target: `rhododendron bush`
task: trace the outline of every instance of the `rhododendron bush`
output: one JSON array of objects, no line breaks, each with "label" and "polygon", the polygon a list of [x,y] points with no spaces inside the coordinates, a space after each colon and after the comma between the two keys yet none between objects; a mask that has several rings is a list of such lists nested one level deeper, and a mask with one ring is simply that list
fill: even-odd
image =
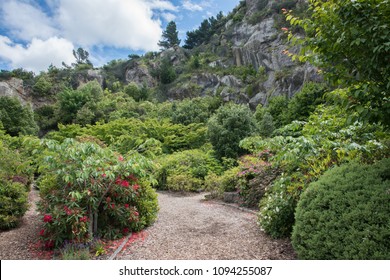
[{"label": "rhododendron bush", "polygon": [[153,166],[151,162],[138,154],[123,155],[117,154],[109,149],[101,147],[94,143],[81,143],[68,139],[61,144],[54,141],[43,142],[47,147],[47,155],[40,169],[42,175],[39,181],[41,200],[39,204],[44,226],[40,234],[48,248],[61,245],[65,240],[75,242],[89,242],[93,237],[118,238],[132,231],[138,231],[149,225],[155,220],[158,209],[157,195],[150,185],[154,181],[149,175]]}]

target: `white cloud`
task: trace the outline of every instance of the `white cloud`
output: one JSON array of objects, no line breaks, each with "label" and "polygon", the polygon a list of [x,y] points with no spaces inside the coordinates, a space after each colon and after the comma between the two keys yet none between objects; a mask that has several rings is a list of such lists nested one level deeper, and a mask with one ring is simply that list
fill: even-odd
[{"label": "white cloud", "polygon": [[177,11],[177,7],[173,5],[170,1],[158,0],[147,0],[145,1],[150,8],[153,9],[165,11],[166,10],[173,11]]},{"label": "white cloud", "polygon": [[158,50],[157,42],[158,42],[162,33],[161,23],[159,19],[154,19],[153,9],[168,10],[175,9],[168,1],[116,0],[93,0],[71,1],[62,0],[58,13],[58,20],[65,37],[78,44],[87,46],[103,44],[109,46],[128,48],[145,51]]},{"label": "white cloud", "polygon": [[185,0],[183,1],[182,2],[182,7],[187,10],[192,11],[202,11],[203,9],[203,7],[197,4],[192,3],[190,0]]},{"label": "white cloud", "polygon": [[12,67],[22,67],[27,69],[42,70],[46,69],[50,63],[57,65],[63,61],[67,62],[73,59],[72,50],[80,46],[86,49],[94,47],[111,47],[121,49],[129,49],[133,51],[148,51],[159,50],[157,43],[161,39],[162,29],[161,18],[168,21],[176,19],[175,13],[179,10],[170,0],[45,0],[45,7],[40,6],[39,2],[34,0],[0,0],[0,15],[2,19],[2,28],[5,32],[0,41],[0,60],[9,61]]},{"label": "white cloud", "polygon": [[33,6],[27,3],[22,2],[18,1],[5,1],[0,5],[2,20],[2,25],[7,28],[10,32],[15,38],[24,40],[29,41],[33,38],[46,39],[54,35],[59,32],[54,28],[51,20],[44,12]]},{"label": "white cloud", "polygon": [[75,60],[72,53],[74,46],[72,43],[62,38],[54,37],[44,40],[33,38],[30,44],[25,47],[20,44],[15,44],[7,37],[0,35],[0,58],[9,61],[13,69],[21,67],[27,70],[37,72],[47,69],[50,64],[59,67],[61,66],[63,62],[70,64]]},{"label": "white cloud", "polygon": [[171,13],[162,13],[161,16],[168,22],[173,21],[177,18],[176,15],[175,15]]}]

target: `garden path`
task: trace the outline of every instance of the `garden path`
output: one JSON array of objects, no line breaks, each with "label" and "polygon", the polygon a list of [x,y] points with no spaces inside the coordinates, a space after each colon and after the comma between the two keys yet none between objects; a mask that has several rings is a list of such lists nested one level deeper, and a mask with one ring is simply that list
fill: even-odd
[{"label": "garden path", "polygon": [[39,237],[39,232],[42,227],[42,222],[40,221],[36,206],[36,203],[39,198],[38,190],[32,188],[29,194],[29,199],[30,207],[22,219],[20,225],[14,229],[6,231],[0,231],[0,260],[27,260],[40,258],[37,254],[38,252],[36,246],[38,245]]},{"label": "garden path", "polygon": [[[157,221],[151,226],[130,240],[123,250],[116,255],[115,259],[127,260],[131,259],[136,260],[150,259],[161,260],[197,260],[202,259],[207,260],[250,259],[295,259],[295,254],[288,239],[280,240],[274,240],[259,230],[256,217],[254,213],[227,206],[211,200],[204,200],[204,194],[191,194],[181,195],[159,191],[158,195],[160,207]],[[51,255],[42,255],[39,249],[39,231],[42,226],[36,207],[36,203],[39,197],[38,191],[33,188],[29,195],[30,207],[17,228],[12,230],[0,232],[0,260],[9,260],[50,259]]]},{"label": "garden path", "polygon": [[256,214],[220,204],[216,201],[204,200],[204,194],[181,195],[164,192],[159,192],[159,199],[160,211],[156,222],[141,234],[142,238],[136,240],[117,255],[116,259],[126,260],[130,259],[139,260],[147,259],[162,260],[216,260],[243,259],[247,260],[262,259],[295,259],[295,254],[288,239],[275,240],[261,232],[257,224]]}]

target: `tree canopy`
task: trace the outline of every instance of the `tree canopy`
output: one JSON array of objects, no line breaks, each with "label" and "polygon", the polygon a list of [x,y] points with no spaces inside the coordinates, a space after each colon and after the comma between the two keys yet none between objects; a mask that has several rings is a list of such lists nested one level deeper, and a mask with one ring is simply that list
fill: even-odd
[{"label": "tree canopy", "polygon": [[162,35],[163,39],[162,40],[158,42],[158,45],[164,49],[167,49],[176,45],[179,45],[181,41],[178,37],[178,33],[177,29],[176,24],[174,21],[170,21],[167,26],[165,32],[164,30]]},{"label": "tree canopy", "polygon": [[292,13],[284,10],[287,15],[287,19],[291,24],[303,27],[307,35],[303,38],[289,34],[290,41],[301,46],[301,55],[293,55],[293,58],[298,58],[302,61],[307,60],[320,67],[326,77],[336,85],[349,88],[348,101],[349,107],[359,112],[362,119],[381,122],[389,126],[389,117],[385,117],[390,114],[389,98],[390,86],[390,4],[389,0],[332,0],[328,1],[318,0],[310,0],[311,17],[303,19],[296,18]]}]

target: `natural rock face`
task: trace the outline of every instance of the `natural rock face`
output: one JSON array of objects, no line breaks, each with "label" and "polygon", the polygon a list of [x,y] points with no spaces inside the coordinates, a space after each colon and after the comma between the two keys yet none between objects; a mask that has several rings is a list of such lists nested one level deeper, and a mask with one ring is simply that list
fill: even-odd
[{"label": "natural rock face", "polygon": [[24,105],[30,104],[28,95],[26,93],[24,89],[23,82],[23,80],[15,78],[12,78],[6,81],[0,81],[0,96],[15,97]]},{"label": "natural rock face", "polygon": [[[270,15],[257,24],[252,25],[245,21],[234,23],[231,21],[226,24],[226,30],[221,38],[220,44],[227,44],[229,41],[232,46],[232,64],[239,66],[245,66],[252,65],[255,69],[265,71],[267,79],[259,83],[256,87],[258,90],[250,100],[249,103],[253,109],[260,103],[264,105],[268,102],[269,98],[273,96],[283,95],[291,97],[302,88],[303,84],[308,81],[321,81],[321,77],[317,74],[317,70],[312,66],[308,64],[298,64],[292,61],[290,57],[283,53],[285,50],[290,48],[284,37],[283,33],[276,29],[274,18]],[[246,0],[246,11],[245,19],[249,18],[257,9],[258,1],[252,0]],[[274,2],[269,1],[267,8]]]},{"label": "natural rock face", "polygon": [[127,70],[125,75],[127,84],[128,83],[133,82],[137,84],[141,88],[144,84],[148,87],[154,87],[157,83],[154,78],[150,74],[147,66],[141,63],[136,63],[135,66],[134,66]]},{"label": "natural rock face", "polygon": [[90,70],[89,69],[87,73],[88,75],[88,79],[91,80],[96,80],[102,87],[104,79],[104,78],[102,74],[101,70],[97,70],[91,69]]}]

